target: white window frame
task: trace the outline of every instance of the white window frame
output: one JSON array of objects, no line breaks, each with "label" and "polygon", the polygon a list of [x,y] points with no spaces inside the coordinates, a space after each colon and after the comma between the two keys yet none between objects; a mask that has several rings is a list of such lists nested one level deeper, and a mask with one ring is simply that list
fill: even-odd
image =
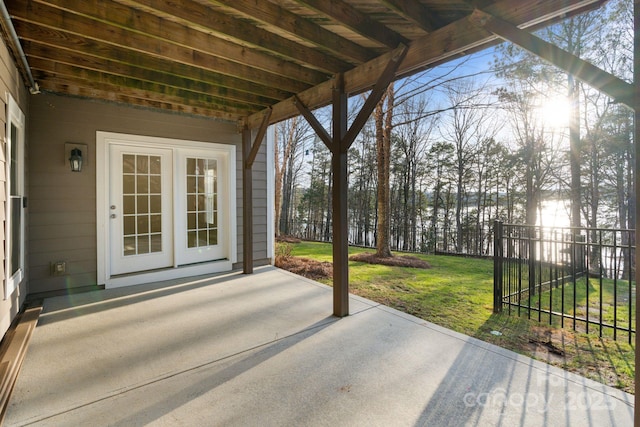
[{"label": "white window frame", "polygon": [[[5,191],[6,196],[5,205],[5,284],[4,300],[8,299],[18,287],[24,278],[25,240],[25,210],[23,204],[25,193],[25,144],[26,122],[25,116],[16,101],[11,95],[7,94],[6,146],[5,153],[6,186]],[[20,199],[20,222],[21,226],[19,231],[20,247],[18,269],[12,276],[10,269],[12,262],[13,247],[15,243],[12,236],[12,224],[11,201],[12,197]],[[16,194],[11,196],[12,178],[11,151],[14,144],[16,148],[16,167],[17,171]],[[11,126],[16,126],[18,136],[17,141],[12,140]]]}]

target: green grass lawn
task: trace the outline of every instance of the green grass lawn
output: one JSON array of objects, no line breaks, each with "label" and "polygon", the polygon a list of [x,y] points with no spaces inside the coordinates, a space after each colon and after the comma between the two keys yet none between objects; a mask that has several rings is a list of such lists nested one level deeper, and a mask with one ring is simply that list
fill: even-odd
[{"label": "green grass lawn", "polygon": [[[567,330],[561,331],[527,318],[492,313],[493,295],[493,260],[436,255],[419,255],[415,256],[428,262],[433,268],[423,269],[377,265],[349,261],[350,292],[381,303],[445,327],[551,363],[629,392],[633,392],[634,364],[634,348],[625,342]],[[303,242],[291,245],[291,255],[322,261],[332,261],[332,248],[329,243]],[[552,342],[554,350],[561,350],[564,354],[563,358],[552,352],[542,351],[544,342]],[[368,250],[360,248],[350,248],[350,255]],[[331,279],[320,280],[330,285]],[[503,335],[494,335],[491,331],[498,331]]]},{"label": "green grass lawn", "polygon": [[[601,317],[604,324],[612,325],[616,324],[622,329],[635,326],[635,310],[629,305],[629,301],[635,298],[635,288],[631,287],[631,295],[628,281],[607,279],[589,278],[583,277],[573,282],[569,282],[536,295],[529,300],[522,301],[523,305],[529,304],[533,307],[540,307],[545,310],[570,314],[574,314],[578,317],[597,323]],[[541,313],[542,321],[551,322],[554,326],[561,327],[561,316],[551,316]],[[613,337],[613,328],[603,327],[602,334],[608,337]],[[595,333],[600,333],[598,324],[589,324],[589,330]],[[617,330],[617,334],[622,340],[629,339],[628,333]],[[585,330],[585,322],[577,322],[576,327]],[[571,319],[564,319],[565,325],[572,326]]]}]

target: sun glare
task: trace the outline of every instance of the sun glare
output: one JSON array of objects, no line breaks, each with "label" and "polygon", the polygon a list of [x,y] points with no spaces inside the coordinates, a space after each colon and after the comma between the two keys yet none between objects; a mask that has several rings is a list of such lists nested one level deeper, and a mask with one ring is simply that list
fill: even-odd
[{"label": "sun glare", "polygon": [[540,117],[543,122],[544,127],[549,129],[556,130],[564,128],[569,125],[570,103],[566,97],[556,96],[558,97],[547,98],[542,100],[540,108]]}]

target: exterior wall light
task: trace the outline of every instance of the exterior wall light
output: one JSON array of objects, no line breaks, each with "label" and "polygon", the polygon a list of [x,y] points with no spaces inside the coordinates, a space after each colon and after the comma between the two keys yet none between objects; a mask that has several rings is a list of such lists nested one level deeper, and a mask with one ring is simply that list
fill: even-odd
[{"label": "exterior wall light", "polygon": [[81,172],[83,163],[82,152],[79,148],[75,148],[71,150],[71,154],[69,160],[72,172]]},{"label": "exterior wall light", "polygon": [[66,166],[70,168],[72,172],[81,172],[88,164],[88,155],[89,153],[87,144],[70,142],[65,142],[65,152],[64,161],[66,164]]}]

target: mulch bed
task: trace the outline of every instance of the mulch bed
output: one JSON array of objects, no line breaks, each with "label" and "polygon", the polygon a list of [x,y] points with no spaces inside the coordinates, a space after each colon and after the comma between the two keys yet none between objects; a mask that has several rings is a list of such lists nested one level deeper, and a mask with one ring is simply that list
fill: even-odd
[{"label": "mulch bed", "polygon": [[275,238],[276,242],[289,243],[293,243],[293,244],[297,243],[301,243],[301,239],[298,238],[293,236],[288,236],[284,235],[286,236],[278,236]]},{"label": "mulch bed", "polygon": [[[321,262],[316,260],[305,258],[290,256],[277,256],[275,260],[275,266],[313,280],[326,279],[332,278],[333,266],[332,262]],[[418,268],[428,269],[432,267],[428,263],[416,257],[407,255],[401,256],[396,255],[391,257],[378,257],[373,253],[362,253],[350,256],[349,260],[375,264],[381,264],[391,266]]]},{"label": "mulch bed", "polygon": [[399,256],[398,254],[391,257],[379,257],[374,253],[365,252],[353,255],[349,257],[349,260],[374,264],[380,264],[390,266],[406,267],[428,269],[432,267],[425,261],[413,256],[405,255]]},{"label": "mulch bed", "polygon": [[280,268],[305,277],[314,280],[330,278],[332,277],[333,267],[331,262],[320,262],[315,260],[297,257],[276,257],[275,264],[276,267]]}]

